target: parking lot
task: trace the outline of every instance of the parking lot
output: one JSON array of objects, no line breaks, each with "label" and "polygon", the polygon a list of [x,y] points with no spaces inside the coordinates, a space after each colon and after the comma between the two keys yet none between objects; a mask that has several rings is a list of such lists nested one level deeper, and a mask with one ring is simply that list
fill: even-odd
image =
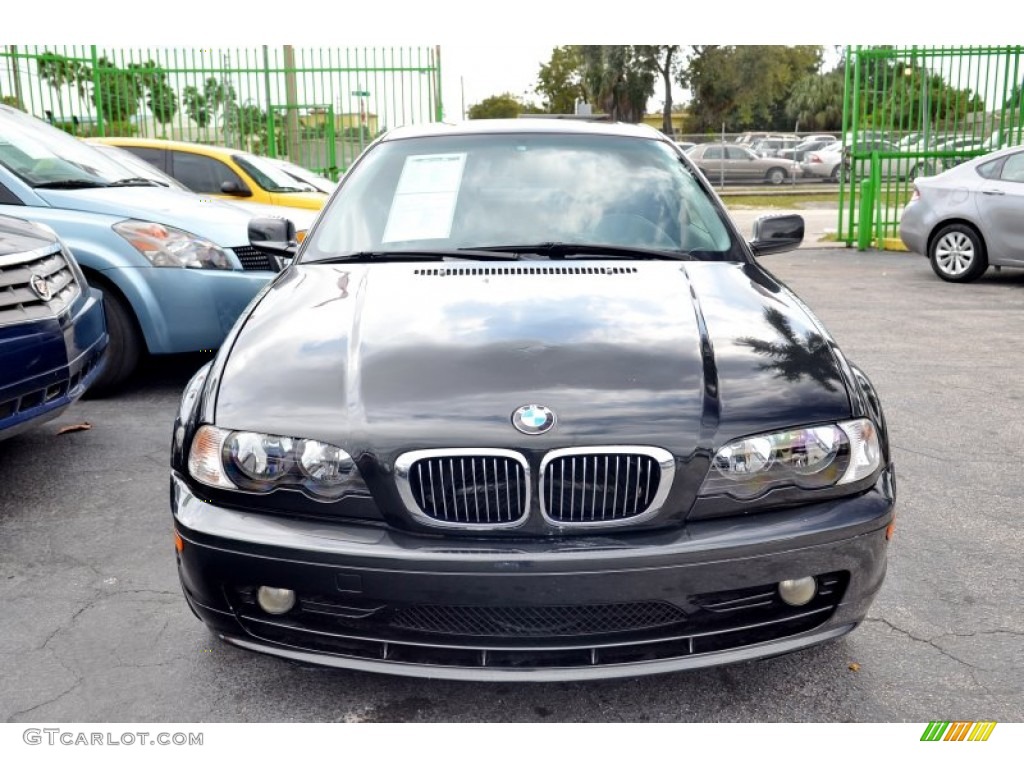
[{"label": "parking lot", "polygon": [[[746,721],[1024,720],[1024,620],[1021,615],[1024,475],[1024,391],[1020,378],[1024,314],[1024,271],[991,272],[973,285],[950,285],[935,277],[923,257],[814,248],[764,258],[764,263],[799,294],[824,321],[846,354],[870,375],[887,410],[898,480],[897,531],[890,550],[888,578],[864,625],[843,639],[789,656],[697,672],[596,683],[534,684],[473,684],[396,678],[306,666],[237,650],[218,641],[191,615],[177,585],[168,504],[168,457],[171,427],[179,392],[203,358],[189,355],[149,364],[134,389],[116,399],[81,401],[56,421],[0,444],[0,528],[0,719],[7,721]],[[61,427],[86,422],[92,429],[56,434]]]}]

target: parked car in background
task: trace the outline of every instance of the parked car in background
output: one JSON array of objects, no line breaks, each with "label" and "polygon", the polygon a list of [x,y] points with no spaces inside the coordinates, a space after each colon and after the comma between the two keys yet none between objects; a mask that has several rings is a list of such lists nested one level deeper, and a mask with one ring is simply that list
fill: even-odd
[{"label": "parked car in background", "polygon": [[750,145],[750,149],[756,154],[762,157],[778,157],[782,151],[792,149],[802,143],[802,140],[797,137],[766,137],[755,141]]},{"label": "parked car in background", "polygon": [[932,175],[936,169],[934,161],[909,155],[899,155],[902,151],[898,145],[882,139],[867,139],[852,146],[848,145],[842,148],[842,161],[844,170],[849,174],[853,160],[852,152],[864,155],[858,161],[861,165],[859,173],[866,177],[869,172],[870,161],[866,153],[877,152],[881,154],[898,153],[888,157],[879,157],[881,177],[902,180],[911,180],[920,176]]},{"label": "parked car in background", "polygon": [[935,176],[915,179],[913,196],[901,215],[900,237],[910,251],[927,256],[935,273],[944,280],[952,282],[968,282],[981,276],[989,266],[1024,267],[1024,147],[1014,147],[973,159]]},{"label": "parked car in background", "polygon": [[329,195],[336,189],[337,183],[297,164],[280,158],[263,158],[277,166],[287,174],[297,181],[313,190]]},{"label": "parked car in background", "polygon": [[674,142],[679,149],[685,153],[697,146],[696,142],[682,141]]},{"label": "parked car in background", "polygon": [[818,178],[824,181],[839,182],[842,169],[843,153],[843,146],[841,142],[836,141],[817,150],[807,152],[800,164],[802,174],[806,177],[813,178]]},{"label": "parked car in background", "polygon": [[103,137],[95,140],[127,149],[174,178],[196,193],[237,201],[243,199],[259,203],[316,210],[323,207],[329,196],[300,182],[269,160],[232,148],[166,140],[131,137]]},{"label": "parked car in background", "polygon": [[102,370],[107,342],[101,294],[89,286],[70,252],[63,245],[51,228],[0,214],[0,439],[6,439],[24,430],[57,417],[85,392]]},{"label": "parked car in background", "polygon": [[171,500],[178,571],[185,598],[197,616],[228,643],[285,658],[375,672],[466,680],[560,680],[643,675],[772,656],[841,637],[863,621],[884,577],[895,487],[882,409],[867,376],[849,362],[805,304],[758,263],[757,256],[796,248],[804,234],[800,216],[763,217],[750,244],[743,241],[709,185],[668,138],[646,125],[544,120],[479,120],[396,129],[370,145],[351,168],[295,259],[236,323],[229,344],[187,384],[172,431]]},{"label": "parked car in background", "polygon": [[217,348],[243,308],[281,267],[281,260],[249,242],[249,212],[163,186],[123,167],[89,145],[21,111],[0,104],[0,212],[49,225],[71,251],[91,285],[103,294],[109,345],[106,365],[91,387],[93,391],[110,391],[128,377],[144,353],[165,354]]},{"label": "parked car in background", "polygon": [[790,148],[780,150],[775,156],[792,160],[799,163],[803,161],[808,153],[817,150],[822,149],[830,144],[834,143],[834,140],[805,140]]},{"label": "parked car in background", "polygon": [[[113,161],[140,177],[151,180],[163,186],[196,195],[179,181],[168,175],[129,150],[92,139],[84,140]],[[310,209],[290,207],[253,202],[245,198],[220,198],[217,203],[224,206],[237,206],[247,214],[253,217],[281,217],[290,219],[295,224],[297,241],[301,242],[315,220],[318,212]]]},{"label": "parked car in background", "polygon": [[837,141],[837,136],[830,134],[809,134],[802,137],[802,142],[821,142],[825,144],[831,143]]},{"label": "parked car in background", "polygon": [[776,158],[762,158],[746,147],[733,144],[718,144],[698,144],[687,155],[692,161],[711,182],[718,183],[720,179],[726,182],[759,181],[775,185],[781,184],[787,180],[801,176],[799,166],[791,160]]}]

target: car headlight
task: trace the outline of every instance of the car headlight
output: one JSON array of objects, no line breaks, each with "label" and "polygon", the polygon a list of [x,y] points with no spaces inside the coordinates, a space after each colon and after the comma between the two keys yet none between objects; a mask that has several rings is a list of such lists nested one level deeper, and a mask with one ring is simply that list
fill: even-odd
[{"label": "car headlight", "polygon": [[188,467],[190,475],[201,483],[214,487],[264,493],[283,488],[303,491],[312,497],[332,501],[353,493],[369,494],[351,456],[341,448],[321,441],[244,431],[233,431],[206,425],[199,428],[194,436],[189,454]]},{"label": "car headlight", "polygon": [[156,267],[177,267],[219,269],[233,269],[233,264],[227,252],[216,244],[185,231],[158,223],[135,220],[126,220],[113,225],[113,229],[124,238]]},{"label": "car headlight", "polygon": [[725,495],[744,500],[757,497],[774,488],[792,486],[812,490],[851,483],[870,476],[880,467],[881,453],[877,429],[870,419],[858,419],[837,424],[794,429],[749,437],[729,443],[718,450],[700,492],[701,496]]}]

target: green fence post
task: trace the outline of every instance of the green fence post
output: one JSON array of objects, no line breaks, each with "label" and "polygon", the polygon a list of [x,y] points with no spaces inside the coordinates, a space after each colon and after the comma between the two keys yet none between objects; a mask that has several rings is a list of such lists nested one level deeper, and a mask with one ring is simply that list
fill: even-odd
[{"label": "green fence post", "polygon": [[[99,136],[105,136],[104,118],[102,109],[103,99],[97,97],[93,99],[96,109],[96,129]],[[96,45],[91,45],[91,56],[93,80],[94,96],[99,92],[98,58]]]},{"label": "green fence post", "polygon": [[[873,211],[873,219],[875,226],[874,234],[876,247],[881,247],[884,235],[884,228],[887,221],[887,212],[883,215],[881,208],[882,197],[881,192],[882,187],[881,174],[881,162],[878,151],[872,151],[871,156],[870,174],[873,202],[875,207]],[[872,231],[869,226],[868,231]]]},{"label": "green fence post", "polygon": [[874,192],[871,179],[861,181],[860,188],[860,208],[857,232],[857,247],[859,251],[866,251],[870,246],[872,235],[872,218],[874,210]]},{"label": "green fence post", "polygon": [[325,135],[327,146],[327,175],[333,181],[337,182],[339,176],[337,164],[337,150],[335,126],[335,115],[333,105],[328,105],[327,112],[327,121]]}]

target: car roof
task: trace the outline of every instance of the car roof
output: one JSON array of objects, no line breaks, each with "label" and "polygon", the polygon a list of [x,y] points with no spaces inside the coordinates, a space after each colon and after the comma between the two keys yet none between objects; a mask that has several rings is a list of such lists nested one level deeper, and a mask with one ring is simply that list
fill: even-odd
[{"label": "car roof", "polygon": [[413,125],[393,129],[383,136],[383,141],[450,135],[521,134],[557,134],[604,135],[669,140],[664,134],[650,126],[639,124],[553,119],[486,119]]},{"label": "car roof", "polygon": [[135,137],[94,137],[90,140],[101,143],[125,147],[133,146],[160,149],[187,151],[214,156],[227,156],[241,154],[251,154],[244,150],[217,145],[211,145],[173,140]]}]

